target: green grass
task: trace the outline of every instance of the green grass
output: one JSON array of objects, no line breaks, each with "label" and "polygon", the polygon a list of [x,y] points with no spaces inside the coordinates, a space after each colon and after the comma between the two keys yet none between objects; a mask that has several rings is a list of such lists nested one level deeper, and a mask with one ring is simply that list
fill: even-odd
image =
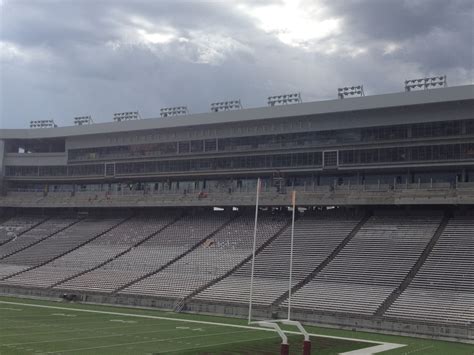
[{"label": "green grass", "polygon": [[[240,319],[186,314],[122,307],[74,304],[15,298],[0,297],[0,301],[22,303],[19,306],[0,302],[0,354],[44,354],[48,353],[67,354],[264,354],[275,354],[279,352],[280,340],[276,333],[267,331],[225,326],[225,324],[246,325],[246,321]],[[367,340],[407,344],[406,347],[386,352],[384,354],[450,354],[474,355],[474,345],[368,333],[338,330],[307,326],[307,331],[316,334],[355,338],[360,340],[355,341],[312,336],[313,354],[335,354],[375,345],[363,341]],[[301,354],[302,336],[289,335],[291,354]],[[23,304],[30,304],[68,308],[62,309],[30,307]],[[120,313],[116,314],[80,312],[73,309]],[[173,318],[163,319],[137,317],[133,315]],[[180,319],[194,320],[194,323],[180,321]],[[213,322],[222,324],[207,324],[198,322]]]}]

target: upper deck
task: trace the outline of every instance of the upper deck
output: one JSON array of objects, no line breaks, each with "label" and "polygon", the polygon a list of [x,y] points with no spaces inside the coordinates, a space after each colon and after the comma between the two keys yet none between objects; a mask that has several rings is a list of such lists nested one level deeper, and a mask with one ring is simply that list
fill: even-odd
[{"label": "upper deck", "polygon": [[0,129],[0,139],[42,139],[64,137],[77,137],[91,135],[105,135],[154,130],[160,130],[167,131],[188,128],[194,129],[204,126],[210,127],[239,125],[248,125],[254,122],[283,121],[289,118],[311,118],[313,130],[330,130],[343,128],[352,128],[422,122],[429,120],[442,120],[442,117],[435,117],[429,111],[424,115],[400,115],[394,114],[383,117],[373,117],[369,112],[395,112],[412,107],[417,107],[423,110],[430,106],[435,107],[448,104],[455,105],[463,102],[463,108],[474,109],[474,85],[466,85],[444,88],[359,97],[293,104],[269,107],[254,108],[220,112],[213,112],[163,118],[151,118],[131,121],[99,123],[90,125],[72,126],[38,129]]},{"label": "upper deck", "polygon": [[48,181],[85,181],[107,182],[127,179],[182,178],[271,175],[275,172],[296,174],[355,173],[361,171],[390,171],[397,176],[412,169],[472,169],[474,162],[474,85],[453,87],[269,107],[120,122],[113,122],[79,126],[36,129],[0,130],[0,155],[3,174],[7,180]]}]

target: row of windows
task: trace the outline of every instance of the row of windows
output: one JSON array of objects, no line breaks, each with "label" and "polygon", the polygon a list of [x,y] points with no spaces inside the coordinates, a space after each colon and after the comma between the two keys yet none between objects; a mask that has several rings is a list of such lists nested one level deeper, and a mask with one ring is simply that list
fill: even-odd
[{"label": "row of windows", "polygon": [[[6,176],[103,176],[106,172],[108,176],[114,175],[141,174],[175,172],[187,172],[244,169],[275,169],[297,167],[322,167],[322,152],[308,152],[302,153],[230,157],[220,158],[210,158],[138,162],[83,165],[40,167],[30,166],[6,166]],[[390,163],[428,161],[450,161],[474,159],[474,143],[460,144],[435,145],[369,149],[358,149],[324,152],[325,167],[334,167],[338,165],[361,165],[381,163]]]},{"label": "row of windows", "polygon": [[385,163],[408,162],[412,161],[455,160],[474,159],[474,143],[468,143],[466,144],[432,145],[428,146],[404,147],[355,150],[344,150],[339,152],[339,163],[342,165],[354,165],[380,163]]},{"label": "row of windows", "polygon": [[157,156],[162,156],[193,153],[214,152],[217,150],[217,143],[216,139],[211,139],[207,140],[199,140],[175,142],[151,144],[145,144],[125,146],[118,146],[97,148],[75,149],[68,150],[68,157],[70,161],[87,160],[93,160],[109,158],[109,159],[118,158],[138,157]]},{"label": "row of windows", "polygon": [[241,157],[224,158],[184,160],[149,162],[121,163],[116,164],[116,175],[129,174],[173,172],[199,171],[220,170],[247,169],[262,169],[292,167],[317,166],[321,166],[322,154],[319,152],[305,153],[273,155],[247,156]]},{"label": "row of windows", "polygon": [[7,140],[5,146],[5,151],[8,153],[22,153],[26,154],[33,153],[63,153],[66,151],[65,146],[65,138],[55,138],[53,139],[42,140],[40,139],[21,139]]},{"label": "row of windows", "polygon": [[174,160],[150,162],[120,163],[115,164],[115,169],[113,169],[113,164],[105,164],[83,165],[39,167],[31,166],[26,167],[20,166],[6,166],[6,176],[103,176],[105,172],[109,176],[114,174],[119,175],[173,172],[201,171],[218,170],[281,168],[288,167],[321,166],[322,158],[322,152],[251,156],[235,157],[227,158]]},{"label": "row of windows", "polygon": [[172,142],[168,143],[144,144],[139,145],[119,146],[97,148],[73,149],[68,150],[68,158],[70,161],[85,160],[92,160],[108,158],[131,157],[141,156],[172,155],[176,154],[177,150],[177,142]]},{"label": "row of windows", "polygon": [[414,124],[412,127],[412,137],[415,138],[438,137],[449,136],[462,135],[462,121],[449,121],[447,122],[437,122],[418,124]]},{"label": "row of windows", "polygon": [[474,134],[474,120],[459,121],[434,122],[418,124],[339,130],[267,135],[244,137],[183,141],[166,143],[147,144],[79,149],[72,149],[68,151],[70,161],[126,158],[135,157],[147,157],[209,152],[250,151],[257,150],[323,146],[327,145],[363,143],[387,140],[396,140],[412,138],[445,137],[463,135],[463,124],[466,124],[465,134]]},{"label": "row of windows", "polygon": [[54,177],[65,176],[103,176],[105,171],[104,164],[96,164],[92,165],[64,166],[50,166],[46,167],[30,166],[5,166],[5,176],[12,177],[30,177],[41,176],[39,177],[48,176]]}]

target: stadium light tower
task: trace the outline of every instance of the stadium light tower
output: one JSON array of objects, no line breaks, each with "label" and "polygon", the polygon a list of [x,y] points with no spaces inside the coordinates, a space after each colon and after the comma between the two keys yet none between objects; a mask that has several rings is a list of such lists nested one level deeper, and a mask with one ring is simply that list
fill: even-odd
[{"label": "stadium light tower", "polygon": [[94,123],[91,116],[80,116],[74,118],[74,125],[78,126],[85,125],[89,125]]},{"label": "stadium light tower", "polygon": [[54,120],[32,120],[34,121],[30,121],[30,128],[50,128],[59,127],[55,124]]},{"label": "stadium light tower", "polygon": [[162,108],[160,110],[160,116],[164,118],[167,117],[178,116],[187,115],[188,113],[188,111],[187,106],[178,106],[174,107],[170,107]]},{"label": "stadium light tower", "polygon": [[210,107],[212,112],[226,111],[242,109],[242,107],[240,99],[238,100],[234,100],[218,102],[211,103]]},{"label": "stadium light tower", "polygon": [[301,97],[300,93],[293,93],[291,94],[287,94],[271,96],[268,97],[268,104],[269,106],[282,105],[291,104],[302,103]]},{"label": "stadium light tower", "polygon": [[447,75],[439,76],[430,77],[415,79],[405,80],[405,91],[407,92],[418,89],[424,90],[432,88],[443,87],[447,87]]},{"label": "stadium light tower", "polygon": [[119,122],[132,120],[136,120],[141,119],[140,115],[138,111],[131,111],[133,112],[128,112],[114,113],[113,119],[115,122]]},{"label": "stadium light tower", "polygon": [[338,88],[338,96],[340,99],[344,99],[346,97],[352,97],[356,96],[361,97],[365,96],[364,90],[363,89],[363,85],[357,85],[359,86],[354,86],[348,87]]}]

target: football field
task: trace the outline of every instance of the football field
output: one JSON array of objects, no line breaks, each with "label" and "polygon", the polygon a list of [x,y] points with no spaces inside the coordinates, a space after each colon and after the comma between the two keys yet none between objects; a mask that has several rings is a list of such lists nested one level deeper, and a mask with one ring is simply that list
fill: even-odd
[{"label": "football field", "polygon": [[[67,303],[15,298],[0,297],[0,354],[177,354],[278,354],[281,341],[278,335],[273,331],[247,325],[245,321],[240,319],[184,314],[144,309]],[[368,354],[381,349],[391,349],[382,354],[474,354],[474,345],[356,332],[310,327],[306,328],[311,334],[313,354],[336,354],[366,349],[359,354]],[[302,343],[303,339],[301,335],[288,332],[291,354],[301,354]]]}]

